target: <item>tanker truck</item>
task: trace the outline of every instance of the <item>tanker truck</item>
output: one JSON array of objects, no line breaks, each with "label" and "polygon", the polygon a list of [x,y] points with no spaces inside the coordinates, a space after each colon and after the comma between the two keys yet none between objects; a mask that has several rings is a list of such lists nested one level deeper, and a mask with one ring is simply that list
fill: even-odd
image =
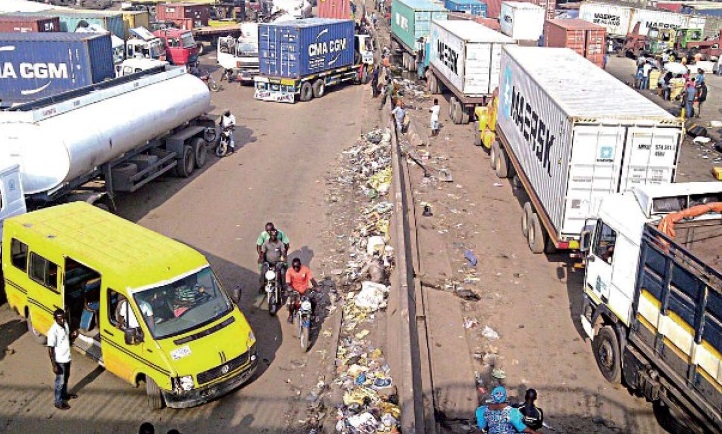
[{"label": "tanker truck", "polygon": [[[214,120],[205,114],[210,104],[210,94],[206,85],[183,68],[162,66],[0,111],[0,169],[19,165],[21,187],[28,210],[62,202],[81,200],[112,210],[116,192],[133,192],[173,169],[178,177],[187,177],[205,164],[209,145],[214,144],[218,135]],[[4,196],[8,186],[3,184],[0,188]]]}]

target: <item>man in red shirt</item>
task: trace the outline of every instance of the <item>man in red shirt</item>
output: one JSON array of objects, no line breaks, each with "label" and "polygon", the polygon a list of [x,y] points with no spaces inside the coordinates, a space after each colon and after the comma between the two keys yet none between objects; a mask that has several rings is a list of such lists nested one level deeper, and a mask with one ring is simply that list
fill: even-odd
[{"label": "man in red shirt", "polygon": [[[286,282],[289,290],[294,292],[289,293],[288,304],[289,313],[288,322],[293,324],[293,318],[296,308],[296,301],[298,296],[295,293],[299,295],[304,295],[310,286],[315,290],[318,286],[318,285],[312,274],[311,269],[301,264],[300,258],[294,258],[292,261],[292,266],[286,273]],[[314,311],[315,309],[315,303],[313,297],[309,295]]]}]

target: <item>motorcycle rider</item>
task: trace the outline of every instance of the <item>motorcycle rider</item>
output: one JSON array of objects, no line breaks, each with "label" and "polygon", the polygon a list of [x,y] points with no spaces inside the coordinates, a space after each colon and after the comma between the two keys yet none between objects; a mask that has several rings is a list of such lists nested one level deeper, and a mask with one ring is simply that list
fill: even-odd
[{"label": "motorcycle rider", "polygon": [[[312,274],[311,270],[306,266],[302,265],[299,258],[292,259],[292,267],[286,273],[286,283],[289,290],[289,295],[287,303],[289,313],[288,322],[293,324],[293,318],[296,311],[296,302],[298,298],[306,293],[311,285],[312,291],[318,287],[318,285]],[[308,296],[312,306],[312,312],[315,312],[315,300],[311,291]]]},{"label": "motorcycle rider", "polygon": [[265,273],[272,268],[276,273],[276,280],[282,285],[284,281],[282,277],[284,273],[286,264],[285,264],[287,252],[285,244],[278,239],[278,231],[274,229],[269,233],[269,239],[262,244],[261,248],[263,255],[263,262],[259,282],[262,288],[265,282]]},{"label": "motorcycle rider", "polygon": [[[277,235],[277,239],[285,246],[285,258],[290,250],[290,241],[283,231],[276,229],[274,224],[268,221],[265,225],[265,229],[259,235],[256,242],[256,248],[258,255],[259,272],[263,278],[264,274],[263,269],[264,258],[263,245],[270,239],[272,231],[275,231]],[[261,280],[259,290],[259,292],[263,292],[264,288],[262,278]]]},{"label": "motorcycle rider", "polygon": [[[236,125],[236,121],[235,116],[231,114],[230,110],[226,110],[222,116],[221,121],[221,130],[224,131],[227,129],[233,129]],[[231,130],[229,137],[229,145],[230,153],[235,153],[234,135]]]}]

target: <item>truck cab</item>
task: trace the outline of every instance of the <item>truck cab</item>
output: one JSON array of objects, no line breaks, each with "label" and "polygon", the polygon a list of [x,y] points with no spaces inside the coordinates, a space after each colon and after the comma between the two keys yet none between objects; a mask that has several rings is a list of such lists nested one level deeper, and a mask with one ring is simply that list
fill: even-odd
[{"label": "truck cab", "polygon": [[217,47],[217,62],[227,71],[231,71],[241,82],[245,84],[253,82],[253,77],[259,74],[258,43],[258,27],[257,23],[241,23],[241,34],[237,39],[233,36],[227,36],[218,38]]},{"label": "truck cab", "polygon": [[[717,433],[722,427],[722,415],[719,411],[722,400],[722,265],[719,260],[719,252],[722,247],[722,189],[717,182],[698,182],[636,187],[633,191],[606,196],[601,202],[594,218],[589,220],[581,238],[581,250],[586,253],[583,308],[580,318],[582,327],[590,339],[597,364],[603,376],[612,383],[624,382],[630,389],[663,406],[689,427],[715,427]],[[696,432],[708,432],[697,428]]]},{"label": "truck cab", "polygon": [[253,375],[257,365],[256,340],[248,322],[235,303],[230,299],[204,256],[188,246],[144,228],[84,202],[74,202],[32,212],[6,220],[2,244],[2,264],[9,305],[26,319],[29,331],[38,343],[43,343],[53,320],[53,310],[64,308],[70,329],[80,331],[72,347],[94,360],[108,371],[137,388],[143,383],[151,409],[189,407],[207,402],[241,385]]},{"label": "truck cab", "polygon": [[373,40],[370,35],[366,35],[356,34],[354,41],[356,51],[355,56],[357,56],[355,63],[361,63],[365,65],[373,66],[374,62],[374,47]]},{"label": "truck cab", "polygon": [[136,58],[136,57],[160,60],[166,60],[166,51],[164,42],[159,38],[155,36],[148,30],[142,27],[128,29],[132,37],[127,40],[125,47],[125,55],[126,59]]},{"label": "truck cab", "polygon": [[198,60],[198,50],[196,42],[191,31],[174,28],[165,28],[167,29],[157,30],[152,34],[161,39],[165,47],[166,53],[166,58],[172,65],[180,65],[195,64]]},{"label": "truck cab", "polygon": [[161,60],[146,58],[138,58],[132,58],[124,60],[121,64],[116,66],[116,77],[126,76],[148,70],[154,68],[165,67],[169,63]]}]

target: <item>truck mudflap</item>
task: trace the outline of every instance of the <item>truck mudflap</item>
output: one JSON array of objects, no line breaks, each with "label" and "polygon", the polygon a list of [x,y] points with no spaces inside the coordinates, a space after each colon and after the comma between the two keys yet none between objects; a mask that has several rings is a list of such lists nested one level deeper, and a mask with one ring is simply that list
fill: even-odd
[{"label": "truck mudflap", "polygon": [[170,408],[187,408],[200,405],[222,396],[241,386],[251,378],[257,369],[258,362],[258,358],[255,346],[250,350],[251,354],[249,363],[243,367],[234,375],[220,382],[211,384],[197,388],[187,392],[166,391],[162,391],[166,404]]}]

